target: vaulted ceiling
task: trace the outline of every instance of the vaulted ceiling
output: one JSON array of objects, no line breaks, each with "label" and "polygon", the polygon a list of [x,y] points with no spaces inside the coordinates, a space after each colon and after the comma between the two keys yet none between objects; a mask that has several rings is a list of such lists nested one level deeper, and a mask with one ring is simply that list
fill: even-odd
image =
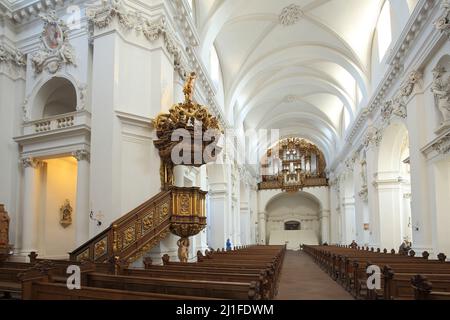
[{"label": "vaulted ceiling", "polygon": [[209,58],[209,50],[214,44],[218,53],[222,69],[226,114],[234,124],[244,123],[244,129],[281,129],[281,136],[301,136],[314,142],[323,149],[329,159],[341,142],[345,115],[348,123],[354,118],[361,103],[368,99],[373,34],[384,0],[196,0],[196,20],[201,39],[201,53],[206,62]]}]

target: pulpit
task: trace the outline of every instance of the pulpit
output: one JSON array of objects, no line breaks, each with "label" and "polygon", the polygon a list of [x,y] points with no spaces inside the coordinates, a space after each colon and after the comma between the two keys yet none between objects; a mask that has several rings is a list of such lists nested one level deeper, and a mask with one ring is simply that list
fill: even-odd
[{"label": "pulpit", "polygon": [[207,108],[193,101],[194,87],[196,76],[193,72],[187,78],[183,92],[186,100],[173,106],[167,114],[160,114],[154,121],[158,139],[154,144],[159,151],[161,162],[161,183],[163,191],[171,190],[172,198],[170,228],[171,233],[180,237],[178,243],[178,254],[180,262],[188,262],[189,237],[196,235],[206,227],[206,207],[205,200],[207,192],[202,191],[198,188],[183,188],[174,186],[174,165],[199,167],[208,163],[214,162],[221,151],[217,144],[223,132],[217,118],[210,114]]},{"label": "pulpit", "polygon": [[13,251],[13,247],[9,243],[9,229],[10,219],[7,212],[6,211],[3,204],[0,204],[0,262],[4,261],[11,255]]}]

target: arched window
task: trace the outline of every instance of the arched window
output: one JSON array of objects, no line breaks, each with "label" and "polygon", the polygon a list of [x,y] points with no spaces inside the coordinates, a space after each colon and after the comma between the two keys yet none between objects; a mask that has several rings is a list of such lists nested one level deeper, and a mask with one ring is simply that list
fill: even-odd
[{"label": "arched window", "polygon": [[217,89],[219,87],[220,79],[220,64],[217,52],[214,46],[213,46],[210,51],[210,75],[213,82]]},{"label": "arched window", "polygon": [[65,78],[58,77],[54,77],[43,85],[39,90],[37,94],[34,102],[32,116],[33,120],[41,119],[63,114],[71,113],[76,111],[77,101],[77,96],[75,88],[71,82]]},{"label": "arched window", "polygon": [[381,61],[384,57],[392,41],[392,34],[391,13],[391,9],[390,2],[387,0],[384,4],[379,17],[377,25],[378,48],[379,52],[379,60]]}]

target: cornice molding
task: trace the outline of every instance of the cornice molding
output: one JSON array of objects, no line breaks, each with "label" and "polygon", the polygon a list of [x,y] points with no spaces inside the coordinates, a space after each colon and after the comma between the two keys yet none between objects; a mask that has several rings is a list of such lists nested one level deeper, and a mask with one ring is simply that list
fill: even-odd
[{"label": "cornice molding", "polygon": [[447,155],[450,151],[450,131],[446,131],[448,132],[442,134],[430,143],[423,148],[421,150],[423,154],[428,158],[426,159],[431,159],[440,155]]},{"label": "cornice molding", "polygon": [[186,2],[182,0],[173,0],[176,9],[178,14],[174,17],[186,40],[191,47],[198,47],[200,43],[200,39],[190,15],[189,8],[186,7]]},{"label": "cornice molding", "polygon": [[[215,89],[201,61],[197,55],[194,48],[189,46],[190,42],[188,38],[188,47],[184,48],[172,29],[169,19],[163,14],[158,18],[152,20],[144,16],[139,12],[127,9],[122,0],[106,0],[101,5],[89,6],[86,10],[86,14],[90,22],[94,28],[102,29],[109,27],[113,19],[117,19],[120,26],[127,30],[134,30],[143,35],[152,43],[162,38],[166,50],[173,56],[173,62],[174,70],[178,72],[181,78],[185,80],[188,70],[197,72],[197,81],[201,85],[207,100],[208,106],[224,128],[228,128],[224,114],[218,106],[215,97]],[[186,24],[181,33],[195,34],[193,24]],[[179,16],[183,16],[183,19],[190,19],[181,12],[177,11]],[[179,6],[175,6],[175,10],[182,10]]]},{"label": "cornice molding", "polygon": [[74,1],[66,0],[40,0],[38,1],[34,1],[30,3],[30,1],[24,5],[23,1],[9,6],[4,3],[3,4],[5,11],[4,15],[11,20],[14,24],[20,24],[34,17],[36,17],[45,12],[49,10],[55,10],[57,6],[63,6],[68,3],[72,3]]}]

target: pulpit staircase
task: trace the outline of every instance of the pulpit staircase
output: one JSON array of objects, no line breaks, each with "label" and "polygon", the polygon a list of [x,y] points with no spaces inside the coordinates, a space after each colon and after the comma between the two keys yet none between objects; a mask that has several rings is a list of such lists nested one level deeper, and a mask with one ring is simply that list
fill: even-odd
[{"label": "pulpit staircase", "polygon": [[201,228],[206,224],[205,199],[206,193],[197,188],[182,188],[172,187],[167,191],[163,191],[133,210],[112,223],[108,228],[69,254],[71,261],[90,261],[98,263],[107,262],[120,262],[126,264],[132,263],[140,258],[168,236],[171,232],[178,235],[180,229],[187,229],[193,224]]}]

